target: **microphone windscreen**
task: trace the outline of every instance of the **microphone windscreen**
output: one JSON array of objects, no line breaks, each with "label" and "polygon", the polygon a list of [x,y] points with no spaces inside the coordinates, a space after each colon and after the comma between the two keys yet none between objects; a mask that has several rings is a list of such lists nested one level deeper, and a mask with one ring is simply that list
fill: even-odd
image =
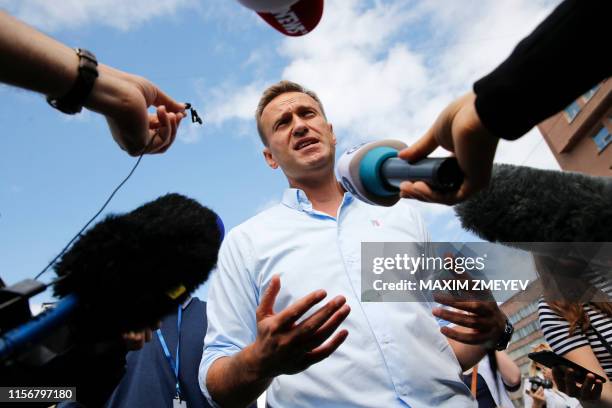
[{"label": "microphone windscreen", "polygon": [[80,303],[79,311],[81,323],[88,322],[105,326],[109,331],[149,327],[187,298],[191,292],[207,279],[211,269],[216,265],[218,250],[223,236],[222,223],[215,213],[192,199],[176,194],[168,194],[146,204],[127,214],[109,216],[89,230],[65,253],[55,267],[56,274],[63,278],[54,287],[55,296],[63,297],[72,293],[78,296]]},{"label": "microphone windscreen", "polygon": [[242,4],[251,9],[256,11],[267,23],[283,34],[289,36],[302,36],[312,31],[318,24],[322,18],[324,6],[324,0],[274,0],[270,1],[260,0],[239,0]]},{"label": "microphone windscreen", "polygon": [[612,179],[567,172],[544,170],[503,164],[494,166],[491,180],[489,186],[461,204],[454,206],[464,228],[491,242],[603,242],[612,241]]}]

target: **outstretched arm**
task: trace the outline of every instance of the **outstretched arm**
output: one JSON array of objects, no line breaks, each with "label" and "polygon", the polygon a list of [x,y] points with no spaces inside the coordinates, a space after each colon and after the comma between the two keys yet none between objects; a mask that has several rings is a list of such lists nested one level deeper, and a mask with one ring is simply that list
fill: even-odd
[{"label": "outstretched arm", "polygon": [[[175,138],[177,129],[181,120],[185,115],[185,105],[177,102],[145,78],[126,73],[99,63],[98,68],[99,75],[84,106],[105,116],[113,137],[120,147],[132,155],[138,155],[142,153],[162,153],[171,145]],[[74,50],[12,17],[4,12],[0,11],[0,82],[30,90],[52,97],[60,97],[68,93],[77,78],[79,59]],[[157,113],[149,116],[147,108],[152,105],[157,107]]]}]

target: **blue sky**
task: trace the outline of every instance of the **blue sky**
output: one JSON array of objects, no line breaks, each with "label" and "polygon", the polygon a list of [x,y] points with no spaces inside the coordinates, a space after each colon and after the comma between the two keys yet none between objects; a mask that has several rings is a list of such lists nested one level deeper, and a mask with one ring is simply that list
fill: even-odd
[{"label": "blue sky", "polygon": [[[386,138],[400,139],[408,143],[420,136],[448,102],[470,89],[472,83],[508,56],[516,42],[530,32],[558,2],[545,0],[444,0],[410,1],[328,0],[321,25],[312,33],[300,39],[284,37],[265,24],[256,14],[232,0],[122,0],[64,0],[58,3],[41,0],[0,0],[0,7],[69,45],[91,49],[101,62],[146,77],[177,99],[192,102],[206,122],[201,129],[184,120],[173,148],[163,155],[145,156],[136,172],[111,203],[106,212],[125,212],[168,192],[178,192],[194,198],[218,212],[230,229],[279,199],[286,182],[280,171],[273,171],[264,164],[253,118],[258,96],[266,86],[283,78],[300,82],[319,93],[339,140],[339,152],[356,142]],[[119,149],[110,136],[103,118],[88,111],[72,118],[51,109],[40,95],[0,85],[0,121],[3,125],[4,148],[0,164],[0,276],[9,284],[37,274],[103,203],[115,186],[125,177],[135,161]],[[518,142],[502,144],[496,161],[546,168],[559,168],[536,130]],[[419,204],[436,241],[470,240],[470,236],[462,231],[452,211],[446,207]]]}]

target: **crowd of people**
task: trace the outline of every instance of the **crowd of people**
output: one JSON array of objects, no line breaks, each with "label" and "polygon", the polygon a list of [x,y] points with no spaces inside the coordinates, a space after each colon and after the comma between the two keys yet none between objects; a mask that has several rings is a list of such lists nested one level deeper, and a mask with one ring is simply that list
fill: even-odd
[{"label": "crowd of people", "polygon": [[[337,137],[317,94],[297,83],[282,80],[264,90],[257,107],[253,107],[264,159],[272,170],[281,170],[288,184],[280,202],[229,231],[222,245],[216,272],[212,275],[207,303],[193,298],[164,320],[160,328],[139,329],[124,336],[125,345],[138,349],[128,352],[126,373],[106,405],[110,407],[131,406],[248,407],[265,391],[268,407],[511,407],[510,393],[522,393],[526,407],[612,407],[612,302],[570,303],[542,299],[539,306],[540,326],[552,351],[608,380],[604,383],[590,373],[580,382],[574,369],[564,367],[548,368],[533,362],[525,380],[513,360],[504,352],[512,338],[513,326],[495,302],[444,300],[433,302],[361,302],[361,242],[429,242],[428,231],[410,199],[391,207],[373,206],[359,201],[341,187],[334,174]],[[611,61],[581,65],[580,75],[567,75],[581,57],[566,61],[558,50],[604,29],[592,22],[611,10],[608,2],[565,0],[496,70],[474,84],[474,90],[448,105],[422,139],[399,154],[410,162],[424,158],[439,145],[455,153],[466,178],[458,192],[440,193],[424,183],[403,183],[401,197],[451,204],[463,201],[487,184],[499,138],[515,139],[612,73]],[[51,105],[67,113],[76,113],[84,107],[105,116],[113,139],[129,154],[162,153],[172,145],[187,108],[146,79],[98,63],[91,52],[71,49],[0,11],[0,81],[47,95]],[[590,283],[609,297],[612,284],[592,276]],[[517,112],[515,101],[529,93],[529,104]],[[146,111],[150,105],[157,107],[155,115]]]}]

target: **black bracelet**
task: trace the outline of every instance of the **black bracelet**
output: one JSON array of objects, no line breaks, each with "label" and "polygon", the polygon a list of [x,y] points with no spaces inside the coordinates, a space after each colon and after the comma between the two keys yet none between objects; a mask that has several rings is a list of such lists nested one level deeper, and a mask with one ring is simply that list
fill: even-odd
[{"label": "black bracelet", "polygon": [[53,107],[67,114],[74,114],[79,113],[82,109],[93,88],[95,81],[99,74],[97,68],[98,63],[95,55],[87,50],[78,48],[74,49],[79,57],[78,75],[71,89],[64,96],[57,98],[47,97],[47,102]]}]

